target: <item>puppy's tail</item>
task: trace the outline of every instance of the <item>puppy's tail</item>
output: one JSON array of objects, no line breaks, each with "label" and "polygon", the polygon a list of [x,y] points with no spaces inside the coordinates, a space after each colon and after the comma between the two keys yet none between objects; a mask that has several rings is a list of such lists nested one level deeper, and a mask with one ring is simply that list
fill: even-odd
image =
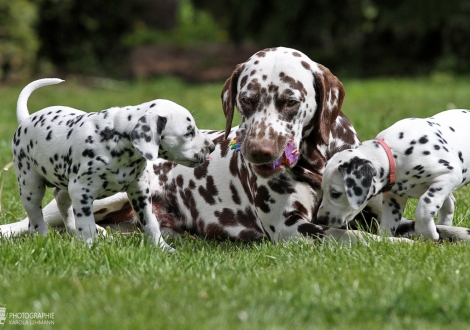
[{"label": "puppy's tail", "polygon": [[60,83],[65,81],[57,78],[46,78],[44,79],[40,79],[32,82],[25,87],[21,92],[18,99],[17,106],[17,120],[19,125],[30,115],[27,106],[27,102],[29,97],[33,91],[41,87]]}]

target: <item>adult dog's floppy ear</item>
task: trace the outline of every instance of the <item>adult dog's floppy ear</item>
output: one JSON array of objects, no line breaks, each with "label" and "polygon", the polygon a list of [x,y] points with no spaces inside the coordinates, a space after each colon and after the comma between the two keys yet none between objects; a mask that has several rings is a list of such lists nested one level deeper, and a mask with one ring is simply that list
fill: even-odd
[{"label": "adult dog's floppy ear", "polygon": [[166,126],[167,118],[155,114],[146,114],[140,118],[130,135],[130,141],[139,154],[140,154],[149,161],[155,161],[158,157],[158,151],[161,139],[162,132]]},{"label": "adult dog's floppy ear", "polygon": [[[328,158],[332,156],[331,152],[336,152],[340,146],[336,146],[332,149],[326,148],[326,155],[324,150],[324,146],[328,147],[329,143],[330,133],[334,131],[335,122],[341,113],[341,109],[345,94],[342,83],[325,67],[312,61],[311,68],[314,68],[312,72],[313,78],[313,85],[315,93],[315,104],[308,104],[314,109],[316,104],[316,111],[312,120],[305,125],[303,131],[303,136],[300,148],[302,158],[298,164],[304,160],[316,169],[321,169]],[[345,134],[352,133],[346,129]],[[347,117],[342,118],[348,123]]]},{"label": "adult dog's floppy ear", "polygon": [[314,121],[314,130],[319,130],[319,136],[324,144],[328,145],[330,132],[340,112],[345,95],[345,91],[341,82],[330,71],[330,70],[322,65],[318,64],[318,66],[322,73],[317,72],[313,72],[314,78],[314,87],[316,94],[317,109]]},{"label": "adult dog's floppy ear", "polygon": [[347,198],[350,205],[353,209],[359,209],[361,205],[365,202],[372,189],[374,177],[377,173],[371,162],[368,160],[355,157],[348,162],[342,164],[338,167],[343,176]]},{"label": "adult dog's floppy ear", "polygon": [[226,81],[223,87],[221,94],[223,108],[224,114],[226,118],[225,139],[227,138],[230,132],[233,119],[234,112],[234,108],[236,103],[237,87],[239,77],[241,72],[243,68],[243,64],[238,64],[230,77]]}]

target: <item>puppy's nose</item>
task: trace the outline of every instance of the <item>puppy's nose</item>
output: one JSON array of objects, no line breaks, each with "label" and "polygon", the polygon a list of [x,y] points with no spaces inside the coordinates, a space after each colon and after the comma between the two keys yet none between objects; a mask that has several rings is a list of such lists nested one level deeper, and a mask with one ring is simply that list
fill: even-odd
[{"label": "puppy's nose", "polygon": [[215,146],[213,142],[211,140],[210,143],[208,147],[209,153],[211,153],[215,150]]},{"label": "puppy's nose", "polygon": [[266,163],[272,162],[276,156],[276,150],[274,142],[269,140],[264,140],[254,143],[250,143],[249,148],[249,155],[253,162],[261,164]]},{"label": "puppy's nose", "polygon": [[329,217],[327,216],[321,216],[317,217],[316,221],[314,221],[314,223],[327,226],[328,224],[329,226]]}]

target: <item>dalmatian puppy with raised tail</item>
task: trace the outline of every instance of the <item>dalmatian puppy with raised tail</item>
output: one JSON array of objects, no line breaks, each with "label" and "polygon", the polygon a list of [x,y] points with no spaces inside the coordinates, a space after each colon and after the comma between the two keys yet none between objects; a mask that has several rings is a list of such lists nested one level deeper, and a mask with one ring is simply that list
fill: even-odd
[{"label": "dalmatian puppy with raised tail", "polygon": [[452,226],[455,201],[452,192],[470,182],[470,146],[467,142],[470,137],[468,130],[470,123],[470,110],[448,110],[429,118],[410,118],[399,121],[387,129],[378,134],[376,139],[363,142],[357,149],[345,150],[334,155],[328,162],[325,168],[322,185],[323,199],[318,211],[317,222],[326,225],[339,227],[343,226],[365,207],[371,198],[383,192],[383,202],[380,228],[385,234],[394,235],[397,229],[408,198],[418,198],[414,229],[417,234],[427,239],[438,240],[441,234],[434,222],[434,216],[438,216],[437,225]]},{"label": "dalmatian puppy with raised tail", "polygon": [[49,78],[35,81],[26,86],[20,94],[17,106],[17,118],[19,126],[14,135],[12,145],[14,164],[22,203],[28,216],[30,233],[48,234],[48,226],[44,219],[41,205],[46,186],[54,187],[54,194],[60,214],[67,229],[75,233],[90,245],[97,233],[93,211],[93,201],[126,191],[132,207],[148,239],[154,244],[166,249],[171,249],[162,238],[159,224],[152,210],[152,199],[146,167],[147,163],[156,161],[158,157],[162,156],[184,166],[195,167],[206,161],[209,155],[214,149],[214,143],[196,128],[194,119],[188,110],[170,101],[160,99],[133,106],[120,108],[116,107],[101,111],[88,113],[64,106],[51,106],[30,115],[27,106],[27,101],[32,92],[40,87],[60,83],[61,79]]}]

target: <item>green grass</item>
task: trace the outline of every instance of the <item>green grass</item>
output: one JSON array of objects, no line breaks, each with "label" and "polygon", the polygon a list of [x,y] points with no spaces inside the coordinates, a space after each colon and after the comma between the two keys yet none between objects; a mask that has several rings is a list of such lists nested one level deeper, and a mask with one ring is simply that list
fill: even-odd
[{"label": "green grass", "polygon": [[[370,242],[367,246],[350,246],[332,243],[315,245],[307,240],[277,244],[267,242],[247,245],[230,242],[212,242],[187,236],[170,242],[178,251],[173,254],[164,253],[146,244],[139,235],[114,235],[112,239],[97,241],[91,249],[74,239],[52,233],[47,237],[25,237],[0,242],[0,303],[6,304],[7,312],[54,312],[54,325],[37,327],[55,329],[324,329],[444,329],[465,328],[470,322],[470,267],[467,261],[470,246],[466,244],[437,244],[421,241],[413,245]],[[372,80],[367,81],[351,80],[343,81],[347,94],[343,109],[363,139],[372,138],[381,130],[401,118],[428,116],[448,108],[450,104],[463,108],[470,108],[470,79],[438,77],[434,79]],[[60,104],[95,111],[112,106],[136,104],[156,98],[166,98],[176,101],[191,110],[201,128],[222,129],[225,125],[219,97],[222,84],[190,85],[175,79],[166,78],[147,82],[133,82],[114,90],[91,87],[71,81],[37,90],[30,99],[31,112],[49,105]],[[15,104],[21,86],[0,87],[0,167],[11,160],[10,140],[16,127]],[[24,218],[24,212],[19,201],[14,173],[10,170],[5,176],[0,223],[8,223]],[[470,190],[464,187],[455,194],[458,200],[455,223],[470,228],[469,204]],[[412,217],[414,203],[410,203],[405,215]]]}]

